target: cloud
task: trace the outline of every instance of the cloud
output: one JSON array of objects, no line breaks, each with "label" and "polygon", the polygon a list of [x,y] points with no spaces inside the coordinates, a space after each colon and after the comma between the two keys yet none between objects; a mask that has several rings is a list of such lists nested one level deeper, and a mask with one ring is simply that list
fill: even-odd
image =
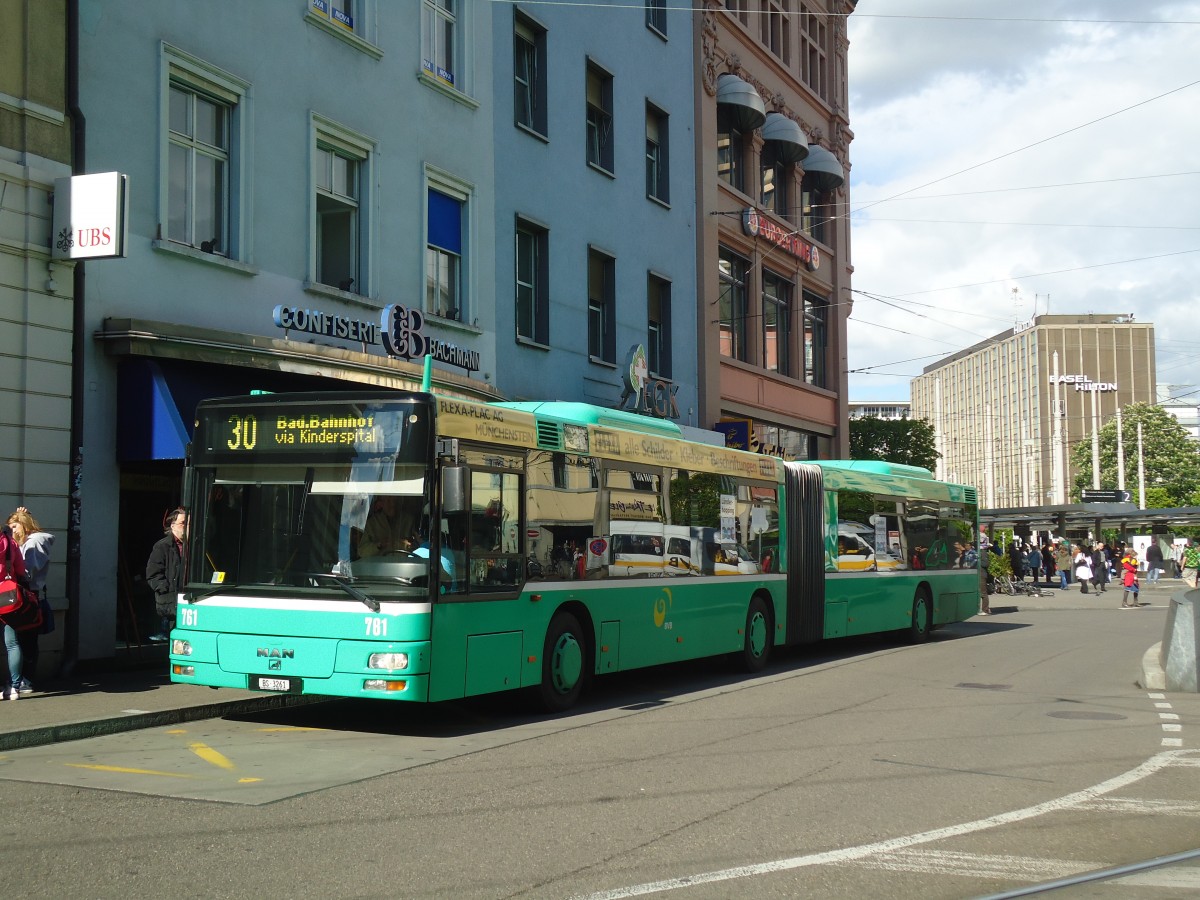
[{"label": "cloud", "polygon": [[[1049,2],[1004,4],[997,16],[1038,21],[989,22],[966,18],[996,7],[929,0],[882,4],[863,1],[850,19],[851,187],[853,287],[889,300],[857,294],[849,332],[849,369],[854,370],[927,355],[925,362],[907,362],[850,376],[853,399],[907,399],[909,379],[930,362],[991,336],[1037,312],[1127,314],[1156,324],[1159,382],[1200,384],[1200,337],[1182,337],[1179,325],[1200,311],[1200,116],[1200,73],[1195,66],[1200,24],[1127,24],[1084,20],[1130,19],[1200,23],[1200,2]],[[868,18],[873,13],[943,18]]]}]

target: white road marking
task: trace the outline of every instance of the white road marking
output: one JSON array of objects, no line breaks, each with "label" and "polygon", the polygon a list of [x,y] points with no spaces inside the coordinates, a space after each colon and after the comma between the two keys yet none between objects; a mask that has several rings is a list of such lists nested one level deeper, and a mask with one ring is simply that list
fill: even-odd
[{"label": "white road marking", "polygon": [[1164,732],[1179,732],[1183,729],[1181,724],[1172,724],[1164,723],[1160,726]]},{"label": "white road marking", "polygon": [[1172,704],[1168,702],[1158,702],[1154,704],[1155,708],[1160,709],[1172,709]]},{"label": "white road marking", "polygon": [[1174,815],[1189,817],[1200,817],[1200,803],[1164,800],[1129,798],[1104,798],[1081,805],[1078,809],[1135,814]]},{"label": "white road marking", "polygon": [[1160,692],[1152,692],[1147,695],[1151,699],[1155,699],[1160,700],[1165,699],[1165,694]]},{"label": "white road marking", "polygon": [[1164,737],[1161,742],[1161,746],[1172,747],[1182,747],[1182,739],[1178,738],[1170,738]]},{"label": "white road marking", "polygon": [[1054,880],[1101,868],[1103,864],[1089,861],[1047,859],[1002,855],[986,855],[946,851],[920,850],[907,850],[896,853],[887,853],[845,864],[890,871],[1004,879],[1019,879],[1033,882]]},{"label": "white road marking", "polygon": [[579,900],[614,900],[711,883],[727,881],[814,866],[842,863],[899,851],[914,846],[952,838],[1022,821],[1086,804],[1113,792],[1124,788],[1177,763],[1181,755],[1193,752],[1188,750],[1161,751],[1133,769],[1091,787],[1032,806],[999,814],[974,821],[862,845],[652,882],[583,895]]},{"label": "white road marking", "polygon": [[1159,718],[1165,720],[1180,720],[1180,715],[1173,713],[1159,712]]}]

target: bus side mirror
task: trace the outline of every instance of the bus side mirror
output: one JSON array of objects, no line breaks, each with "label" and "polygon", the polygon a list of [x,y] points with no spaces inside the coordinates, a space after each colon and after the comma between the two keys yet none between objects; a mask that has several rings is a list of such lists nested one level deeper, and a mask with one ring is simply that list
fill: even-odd
[{"label": "bus side mirror", "polygon": [[446,514],[462,513],[469,509],[469,469],[465,466],[447,466],[442,469],[441,476],[442,511]]}]

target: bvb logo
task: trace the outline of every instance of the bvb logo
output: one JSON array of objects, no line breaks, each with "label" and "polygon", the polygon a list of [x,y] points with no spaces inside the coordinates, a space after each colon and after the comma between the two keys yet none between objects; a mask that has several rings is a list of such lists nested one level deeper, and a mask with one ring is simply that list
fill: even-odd
[{"label": "bvb logo", "polygon": [[425,355],[428,351],[428,339],[422,334],[423,316],[419,311],[411,309],[399,304],[394,304],[383,310],[381,326],[381,335],[384,348],[389,355],[407,359],[414,359]]},{"label": "bvb logo", "polygon": [[655,627],[662,628],[664,624],[668,610],[672,607],[673,601],[671,590],[667,588],[663,588],[662,590],[666,597],[660,597],[655,601],[654,608],[654,619]]}]

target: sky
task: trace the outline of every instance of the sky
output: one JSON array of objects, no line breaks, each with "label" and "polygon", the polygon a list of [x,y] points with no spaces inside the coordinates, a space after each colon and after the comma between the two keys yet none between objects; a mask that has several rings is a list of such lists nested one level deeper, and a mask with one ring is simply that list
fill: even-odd
[{"label": "sky", "polygon": [[1128,314],[1155,325],[1157,383],[1190,386],[1172,393],[1200,400],[1200,0],[860,0],[849,20],[850,215],[853,304],[848,333],[849,395],[852,400],[909,400],[909,383],[925,366],[1040,314]]}]

